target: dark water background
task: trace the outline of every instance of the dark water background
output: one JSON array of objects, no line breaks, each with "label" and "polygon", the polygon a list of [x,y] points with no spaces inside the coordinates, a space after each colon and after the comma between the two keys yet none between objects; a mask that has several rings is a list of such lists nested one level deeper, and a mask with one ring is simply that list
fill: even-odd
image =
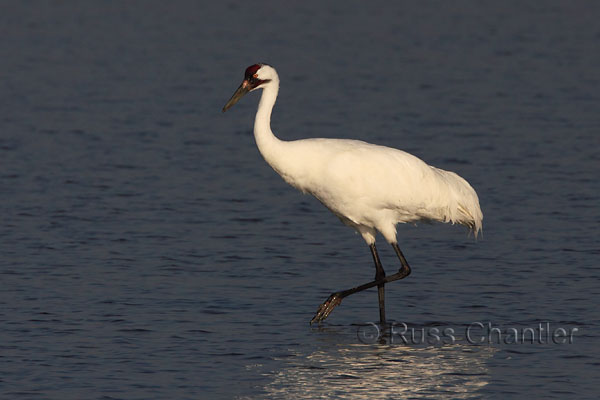
[{"label": "dark water background", "polygon": [[[584,2],[329,2],[89,2],[59,1],[55,2],[5,2],[0,7],[0,217],[0,397],[4,399],[429,398],[597,398],[600,391],[599,237],[600,53],[599,2]],[[414,271],[407,280],[387,285],[387,317],[422,329],[454,327],[459,332],[475,321],[520,329],[546,323],[576,332],[572,344],[470,344],[462,340],[448,346],[362,343],[356,332],[378,317],[375,291],[348,297],[320,328],[307,324],[319,304],[333,291],[368,281],[375,274],[366,245],[315,200],[288,187],[259,156],[251,132],[258,95],[251,94],[225,115],[220,110],[241,80],[244,67],[263,60],[278,68],[282,85],[272,127],[280,138],[330,137],[356,138],[404,149],[441,168],[457,171],[478,190],[484,215],[484,238],[475,242],[462,228],[444,225],[399,226],[399,241]],[[389,273],[398,267],[393,252],[382,242],[379,250]]]}]

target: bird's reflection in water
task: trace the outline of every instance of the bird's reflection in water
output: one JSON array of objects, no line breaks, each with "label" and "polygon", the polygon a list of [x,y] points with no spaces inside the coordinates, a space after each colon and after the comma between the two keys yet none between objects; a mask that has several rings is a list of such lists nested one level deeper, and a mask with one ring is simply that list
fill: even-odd
[{"label": "bird's reflection in water", "polygon": [[446,398],[465,399],[481,397],[480,389],[487,385],[489,377],[487,362],[494,352],[493,348],[485,346],[461,345],[457,344],[435,347],[421,347],[397,345],[332,344],[308,355],[298,354],[286,359],[286,365],[283,369],[273,372],[272,380],[264,388],[267,398],[304,398],[317,399],[321,398],[362,399],[417,398]]}]

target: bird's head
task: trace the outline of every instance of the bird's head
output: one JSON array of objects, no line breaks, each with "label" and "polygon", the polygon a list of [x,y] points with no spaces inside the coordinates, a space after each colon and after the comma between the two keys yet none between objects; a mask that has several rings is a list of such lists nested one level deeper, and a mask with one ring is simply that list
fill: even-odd
[{"label": "bird's head", "polygon": [[259,88],[263,87],[268,83],[275,79],[278,79],[275,69],[267,64],[262,63],[249,66],[245,71],[244,79],[242,83],[224,107],[222,111],[225,112],[235,104],[247,93]]}]

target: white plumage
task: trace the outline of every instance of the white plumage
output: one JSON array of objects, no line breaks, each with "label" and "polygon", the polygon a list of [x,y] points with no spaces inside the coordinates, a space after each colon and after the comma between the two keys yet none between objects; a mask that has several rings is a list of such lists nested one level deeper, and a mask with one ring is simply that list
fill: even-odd
[{"label": "white plumage", "polygon": [[307,139],[292,141],[281,141],[274,135],[270,127],[271,112],[277,97],[279,86],[279,77],[274,68],[266,64],[256,64],[246,69],[245,80],[225,107],[223,112],[237,102],[245,93],[259,88],[263,90],[255,120],[254,131],[255,139],[260,152],[267,162],[286,182],[305,193],[311,194],[341,219],[343,223],[356,229],[373,250],[377,230],[391,244],[396,244],[396,224],[424,220],[456,223],[468,226],[477,235],[482,225],[482,215],[477,194],[465,179],[454,173],[430,166],[418,158],[403,151],[356,140],[336,139]]},{"label": "white plumage", "polygon": [[482,217],[476,193],[466,181],[456,174],[429,166],[416,157],[399,150],[354,140],[326,139],[306,139],[289,142],[279,142],[274,146],[275,152],[261,152],[269,164],[290,184],[303,192],[312,194],[344,222],[358,230],[369,245],[375,241],[374,229],[380,232],[390,244],[396,241],[396,224],[424,220],[431,220],[464,224],[479,232]]}]

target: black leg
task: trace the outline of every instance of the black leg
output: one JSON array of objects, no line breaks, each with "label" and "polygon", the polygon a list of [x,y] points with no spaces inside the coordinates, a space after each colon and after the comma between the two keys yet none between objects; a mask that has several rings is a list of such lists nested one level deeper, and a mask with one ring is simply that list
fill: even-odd
[{"label": "black leg", "polygon": [[411,269],[397,243],[392,243],[392,247],[393,247],[402,265],[398,273],[394,275],[400,276],[396,279],[402,279],[406,277],[411,273]]},{"label": "black leg", "polygon": [[[399,271],[392,275],[386,276],[379,260],[375,246],[373,244],[371,249],[376,266],[376,276],[375,280],[348,290],[333,293],[329,297],[319,308],[310,323],[320,322],[326,319],[335,307],[341,303],[342,299],[352,294],[377,286],[380,294],[379,300],[380,310],[380,318],[382,325],[385,324],[384,293],[383,284],[407,277],[411,273],[411,269],[397,243],[393,243],[392,245],[401,263],[401,267]],[[377,278],[382,275],[383,273],[383,278]]]},{"label": "black leg", "polygon": [[[381,283],[377,285],[378,289],[379,312],[380,316],[380,323],[383,328],[386,322],[385,313],[385,283]],[[375,244],[372,244],[369,246],[371,251],[375,265],[376,270],[375,281],[380,281],[386,277],[385,272],[381,264]]]}]

